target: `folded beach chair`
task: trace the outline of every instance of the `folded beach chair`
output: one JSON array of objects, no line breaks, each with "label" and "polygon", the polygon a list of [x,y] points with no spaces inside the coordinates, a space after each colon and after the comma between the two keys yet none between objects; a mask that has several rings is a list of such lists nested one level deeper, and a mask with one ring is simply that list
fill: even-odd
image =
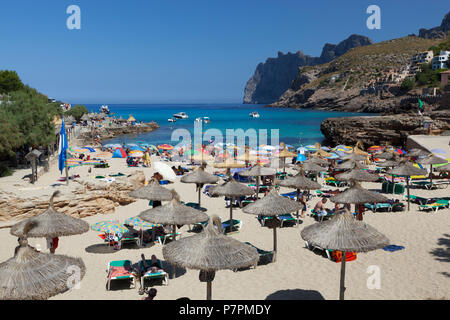
[{"label": "folded beach chair", "polygon": [[107,290],[110,291],[111,281],[116,280],[131,280],[134,288],[136,287],[136,281],[135,277],[131,272],[131,268],[132,264],[130,260],[121,260],[117,261],[112,261],[108,263],[107,270],[108,275],[107,276],[108,280],[107,281]]},{"label": "folded beach chair", "polygon": [[[171,239],[173,235],[173,233],[167,233],[169,234],[162,235],[157,237],[155,241],[155,243],[160,243],[161,245],[165,245],[167,239]],[[181,236],[182,233],[180,232],[176,232],[176,237]]]},{"label": "folded beach chair", "polygon": [[[161,261],[159,259],[157,260],[158,268],[162,270],[154,273],[151,272],[151,270],[147,271],[144,275],[142,275],[140,280],[142,288],[144,288],[145,281],[146,279],[150,280],[157,279],[162,279],[164,285],[168,285],[169,281],[169,277],[168,275],[163,269]],[[143,260],[139,261],[139,266],[142,270],[144,266],[143,265]],[[152,260],[146,260],[146,264],[148,265],[152,265]]]},{"label": "folded beach chair", "polygon": [[419,208],[420,211],[434,210],[436,212],[440,209],[445,208],[449,208],[449,200],[438,200],[435,202],[430,204],[420,205]]},{"label": "folded beach chair", "polygon": [[[280,215],[277,216],[281,223],[281,227],[283,227],[283,226],[286,221],[289,222],[294,222],[295,225],[297,222],[296,218],[294,218],[289,212],[288,214],[284,214]],[[265,226],[266,221],[271,219],[274,217],[272,216],[258,216],[258,220],[259,220],[262,226]]]}]

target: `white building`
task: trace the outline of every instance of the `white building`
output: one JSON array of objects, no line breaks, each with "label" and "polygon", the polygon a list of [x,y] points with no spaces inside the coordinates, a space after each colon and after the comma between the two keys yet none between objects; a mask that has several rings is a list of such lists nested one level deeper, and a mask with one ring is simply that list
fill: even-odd
[{"label": "white building", "polygon": [[432,68],[433,70],[442,69],[446,69],[448,68],[448,64],[450,53],[450,51],[440,51],[440,53],[438,56],[434,57],[432,61],[433,61]]}]

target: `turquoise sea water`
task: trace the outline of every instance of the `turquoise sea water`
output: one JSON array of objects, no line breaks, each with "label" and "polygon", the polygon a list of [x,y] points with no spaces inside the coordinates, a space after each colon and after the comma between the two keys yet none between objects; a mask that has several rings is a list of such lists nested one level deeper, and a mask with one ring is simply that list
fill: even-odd
[{"label": "turquoise sea water", "polygon": [[[109,106],[111,112],[116,116],[121,116],[127,119],[131,113],[139,121],[149,122],[153,120],[159,124],[160,128],[153,132],[136,135],[121,136],[104,142],[105,143],[130,143],[138,141],[143,141],[154,144],[169,143],[176,145],[179,141],[171,141],[172,132],[179,128],[184,128],[193,133],[194,129],[194,120],[198,117],[210,117],[210,124],[202,124],[204,132],[210,129],[219,129],[225,137],[226,129],[254,129],[258,132],[262,129],[267,129],[267,140],[270,145],[270,129],[279,129],[279,140],[295,146],[312,144],[323,141],[324,137],[320,131],[320,125],[323,120],[330,117],[346,117],[364,114],[307,110],[299,110],[279,108],[265,108],[261,105],[226,104],[116,104]],[[174,113],[185,112],[190,118],[185,120],[178,120],[174,123],[168,122]],[[98,112],[100,105],[86,105],[90,111]],[[249,113],[257,110],[261,118],[250,118]]]}]

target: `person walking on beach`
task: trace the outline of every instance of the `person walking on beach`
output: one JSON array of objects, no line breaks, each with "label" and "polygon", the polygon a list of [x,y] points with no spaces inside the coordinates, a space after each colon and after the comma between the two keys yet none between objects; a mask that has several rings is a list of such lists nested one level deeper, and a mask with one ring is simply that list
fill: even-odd
[{"label": "person walking on beach", "polygon": [[306,203],[307,201],[306,192],[303,192],[300,198],[300,202],[302,205],[301,218],[304,219],[307,208],[307,204]]},{"label": "person walking on beach", "polygon": [[148,149],[147,150],[144,154],[143,157],[143,161],[145,166],[150,167],[151,165],[151,160],[150,155]]}]

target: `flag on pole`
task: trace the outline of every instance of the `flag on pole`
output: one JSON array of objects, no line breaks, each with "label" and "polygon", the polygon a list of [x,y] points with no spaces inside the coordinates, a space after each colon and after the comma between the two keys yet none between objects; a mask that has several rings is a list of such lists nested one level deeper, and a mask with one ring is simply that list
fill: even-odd
[{"label": "flag on pole", "polygon": [[60,135],[58,152],[59,156],[59,170],[62,172],[66,165],[67,153],[68,146],[65,128],[64,122],[64,118],[62,121]]},{"label": "flag on pole", "polygon": [[422,115],[421,111],[423,110],[423,103],[421,99],[419,97],[418,101],[419,105],[419,109],[418,114],[421,115]]}]

